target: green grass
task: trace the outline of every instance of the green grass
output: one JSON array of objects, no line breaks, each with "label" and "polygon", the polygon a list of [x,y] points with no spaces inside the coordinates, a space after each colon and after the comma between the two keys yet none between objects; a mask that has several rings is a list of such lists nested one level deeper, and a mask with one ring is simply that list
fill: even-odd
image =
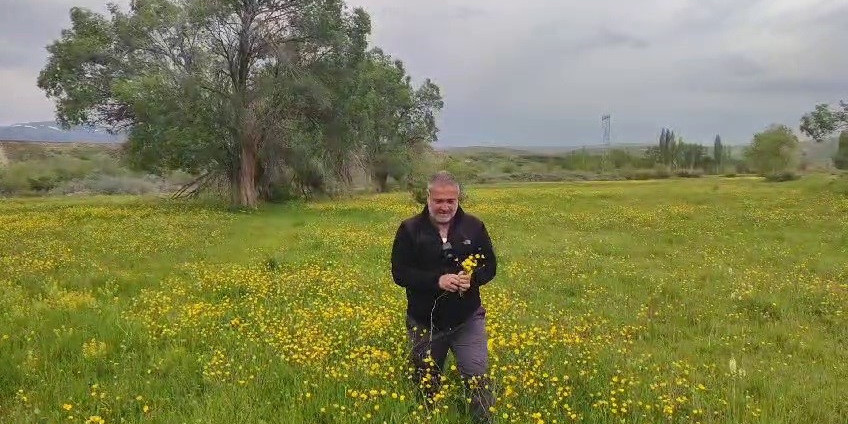
[{"label": "green grass", "polygon": [[[406,378],[403,324],[404,294],[389,277],[389,248],[399,220],[420,210],[405,193],[266,208],[256,213],[232,213],[213,205],[130,197],[100,197],[3,200],[0,212],[0,423],[83,422],[97,415],[108,423],[281,422],[420,422],[427,413],[415,403],[414,387]],[[843,423],[847,421],[848,331],[845,306],[848,296],[848,199],[824,177],[814,176],[779,184],[752,178],[705,178],[656,181],[496,185],[472,187],[466,210],[485,219],[501,261],[498,277],[482,291],[488,315],[498,416],[501,422],[673,423]],[[451,383],[430,422],[454,423],[465,417],[461,386]]]}]

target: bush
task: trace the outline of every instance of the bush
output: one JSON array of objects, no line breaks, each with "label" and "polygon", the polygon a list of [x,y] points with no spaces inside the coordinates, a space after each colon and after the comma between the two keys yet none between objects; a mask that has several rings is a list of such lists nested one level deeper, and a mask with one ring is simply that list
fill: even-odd
[{"label": "bush", "polygon": [[156,193],[160,192],[159,184],[155,181],[155,177],[141,178],[137,177],[119,176],[100,175],[82,180],[77,180],[69,182],[55,189],[53,193],[64,194],[105,194],[109,195],[120,194],[142,195]]},{"label": "bush", "polygon": [[633,169],[623,170],[621,174],[626,180],[641,180],[664,179],[669,178],[671,174],[666,167],[657,167],[653,169]]},{"label": "bush", "polygon": [[428,195],[427,191],[426,182],[423,186],[419,184],[414,186],[410,190],[411,195],[414,201],[418,204],[422,205],[426,204]]},{"label": "bush", "polygon": [[662,179],[670,178],[672,174],[670,169],[666,166],[662,165],[658,165],[654,168],[655,178]]},{"label": "bush", "polygon": [[741,162],[737,162],[734,167],[735,171],[735,174],[748,174],[752,173],[751,169],[748,165],[747,163]]},{"label": "bush", "polygon": [[796,180],[801,177],[793,171],[781,171],[779,172],[775,172],[765,175],[765,180],[771,182],[782,182]]},{"label": "bush", "polygon": [[628,180],[647,180],[656,179],[656,173],[654,170],[646,169],[639,169],[635,170],[626,170],[622,172],[623,177]]},{"label": "bush", "polygon": [[266,200],[272,203],[284,203],[289,202],[298,198],[299,194],[295,192],[290,185],[275,184],[267,188],[267,194],[265,192]]},{"label": "bush", "polygon": [[106,194],[145,194],[174,191],[184,184],[193,180],[192,176],[183,172],[172,172],[161,177],[136,173],[122,164],[118,150],[101,146],[45,147],[36,143],[15,145],[9,166],[0,166],[0,194],[11,195],[91,193]]},{"label": "bush", "polygon": [[21,172],[16,172],[19,170],[24,171],[18,166],[13,165],[7,168],[0,168],[0,194],[10,195],[26,191],[30,189],[30,184],[27,176]]},{"label": "bush", "polygon": [[509,179],[512,181],[529,182],[553,182],[564,181],[565,179],[564,175],[560,174],[550,173],[545,173],[524,171],[515,173],[509,175]]},{"label": "bush", "polygon": [[626,180],[638,180],[642,181],[647,180],[656,180],[665,179],[671,177],[671,172],[665,166],[659,165],[650,169],[631,169],[633,168],[622,169],[619,175]]},{"label": "bush", "polygon": [[689,178],[698,178],[703,176],[703,171],[699,170],[684,169],[680,169],[675,172],[676,177]]},{"label": "bush", "polygon": [[39,175],[35,177],[30,177],[27,179],[29,187],[32,191],[39,192],[46,192],[51,190],[58,185],[59,182],[61,181],[59,177],[51,175]]},{"label": "bush", "polygon": [[833,192],[841,195],[848,196],[848,174],[841,174],[841,175],[828,182],[828,188]]}]

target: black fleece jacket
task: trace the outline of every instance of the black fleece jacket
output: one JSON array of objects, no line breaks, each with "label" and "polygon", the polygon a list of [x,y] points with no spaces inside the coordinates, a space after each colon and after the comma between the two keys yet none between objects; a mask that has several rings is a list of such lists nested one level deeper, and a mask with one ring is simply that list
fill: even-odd
[{"label": "black fleece jacket", "polygon": [[[408,303],[407,312],[417,323],[429,327],[432,312],[434,330],[448,330],[464,322],[481,304],[480,287],[491,281],[496,275],[497,260],[490,237],[483,222],[472,215],[466,213],[459,207],[449,227],[448,242],[443,244],[437,228],[430,220],[426,205],[422,212],[403,221],[397,230],[391,256],[391,269],[394,282],[405,289]],[[460,263],[470,255],[478,253],[485,256],[472,275],[471,288],[462,295],[441,290],[438,286],[440,275],[459,272],[462,268]]]}]

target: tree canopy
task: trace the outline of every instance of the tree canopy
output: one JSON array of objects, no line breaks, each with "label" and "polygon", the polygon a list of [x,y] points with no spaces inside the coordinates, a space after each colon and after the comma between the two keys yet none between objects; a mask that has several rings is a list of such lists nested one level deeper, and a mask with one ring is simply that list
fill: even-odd
[{"label": "tree canopy", "polygon": [[361,8],[350,9],[340,0],[134,0],[127,12],[111,5],[108,17],[77,7],[71,9],[71,28],[48,47],[48,62],[39,75],[38,84],[56,104],[57,119],[63,125],[94,124],[128,132],[127,152],[134,166],[155,172],[180,169],[208,178],[221,178],[229,183],[233,203],[251,208],[281,188],[305,192],[329,190],[330,185],[350,183],[353,168],[366,168],[378,181],[388,174],[402,179],[411,150],[435,141],[438,130],[435,117],[443,105],[439,87],[427,78],[417,89],[400,61],[367,44],[371,29],[370,16]]},{"label": "tree canopy", "polygon": [[752,169],[762,175],[768,175],[792,170],[797,165],[799,145],[799,140],[789,127],[782,125],[772,125],[767,129],[755,135],[751,144],[745,153]]},{"label": "tree canopy", "polygon": [[813,111],[803,115],[801,119],[800,130],[818,142],[821,142],[826,137],[841,129],[848,129],[848,102],[842,101],[840,103],[841,110],[832,110],[828,104],[818,104]]}]

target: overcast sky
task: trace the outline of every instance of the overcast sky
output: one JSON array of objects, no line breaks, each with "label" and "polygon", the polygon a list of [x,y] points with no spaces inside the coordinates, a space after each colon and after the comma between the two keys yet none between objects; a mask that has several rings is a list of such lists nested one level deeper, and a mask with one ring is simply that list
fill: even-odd
[{"label": "overcast sky", "polygon": [[[619,143],[653,141],[665,125],[689,140],[710,143],[717,132],[728,142],[747,142],[752,134],[777,121],[797,129],[800,116],[819,102],[833,103],[848,98],[848,50],[848,0],[637,0],[528,0],[523,2],[498,0],[349,0],[349,4],[364,6],[373,18],[372,42],[403,61],[417,82],[428,76],[441,86],[446,105],[440,117],[440,145],[565,145],[598,144],[601,139],[601,114],[612,114],[612,141]],[[45,47],[69,24],[68,9],[75,4],[105,11],[103,0],[0,0],[0,124],[53,119],[53,106],[36,86],[37,75],[46,60]]]}]

